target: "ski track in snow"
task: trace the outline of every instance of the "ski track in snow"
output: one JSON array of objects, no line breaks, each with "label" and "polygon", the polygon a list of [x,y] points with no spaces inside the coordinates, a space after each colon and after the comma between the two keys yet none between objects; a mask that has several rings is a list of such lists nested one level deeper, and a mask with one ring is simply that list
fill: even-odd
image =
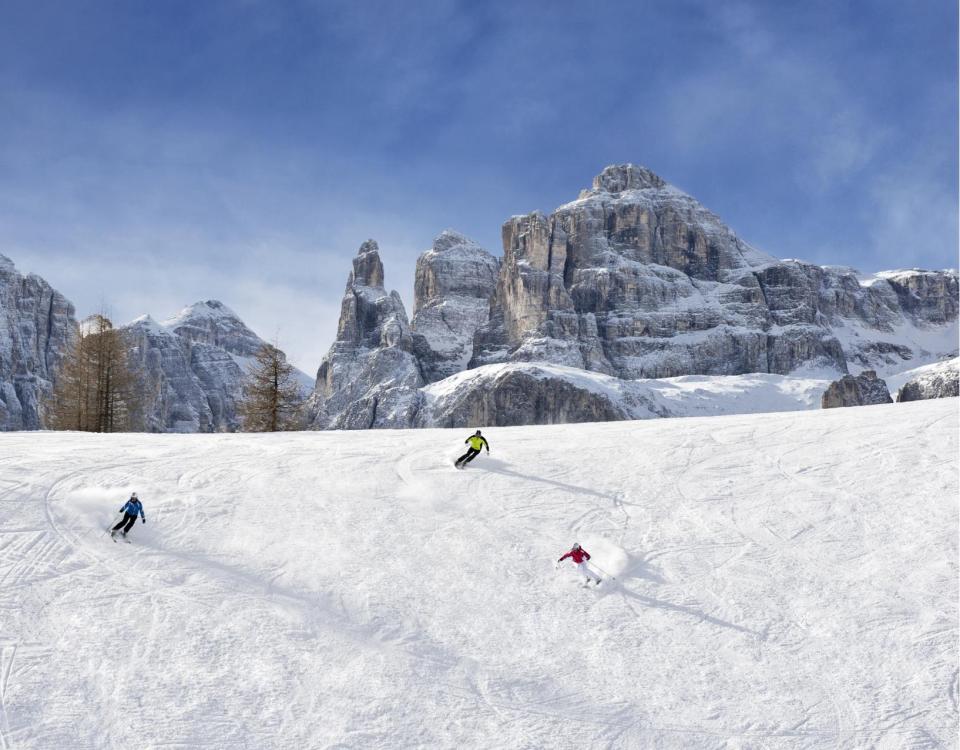
[{"label": "ski track in snow", "polygon": [[[689,748],[956,748],[958,714],[957,399],[817,412],[487,430],[494,447],[460,472],[452,466],[468,430],[182,436],[21,433],[0,435],[0,748]],[[553,564],[574,540],[582,542],[608,577],[597,590],[579,587],[573,566]],[[130,544],[112,544],[106,530],[132,489],[143,498],[148,522],[133,527]]]}]

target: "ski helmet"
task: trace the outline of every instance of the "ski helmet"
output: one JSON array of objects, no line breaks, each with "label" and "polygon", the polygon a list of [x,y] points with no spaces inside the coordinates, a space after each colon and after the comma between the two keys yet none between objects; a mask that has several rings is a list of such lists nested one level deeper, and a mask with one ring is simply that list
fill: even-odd
[{"label": "ski helmet", "polygon": [[573,546],[573,549],[580,549],[581,547],[579,543],[575,543]]},{"label": "ski helmet", "polygon": [[480,436],[481,434],[481,430],[477,429],[475,433],[476,436]]},{"label": "ski helmet", "polygon": [[136,499],[138,498],[138,494],[135,492],[134,491],[131,495],[131,498]]}]

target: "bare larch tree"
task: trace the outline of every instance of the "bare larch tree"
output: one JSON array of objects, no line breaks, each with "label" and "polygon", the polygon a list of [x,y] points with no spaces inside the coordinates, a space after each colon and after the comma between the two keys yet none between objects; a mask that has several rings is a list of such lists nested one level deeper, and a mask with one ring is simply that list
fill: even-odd
[{"label": "bare larch tree", "polygon": [[49,399],[47,413],[47,426],[53,429],[95,432],[115,432],[140,429],[140,402],[137,376],[128,358],[129,343],[124,332],[114,328],[109,319],[99,314],[85,319],[64,359],[58,379]]},{"label": "bare larch tree", "polygon": [[255,354],[255,362],[247,377],[244,388],[244,397],[237,411],[243,419],[243,430],[250,432],[267,432],[297,429],[303,400],[301,388],[295,376],[295,368],[287,362],[284,353],[271,344],[266,344]]}]

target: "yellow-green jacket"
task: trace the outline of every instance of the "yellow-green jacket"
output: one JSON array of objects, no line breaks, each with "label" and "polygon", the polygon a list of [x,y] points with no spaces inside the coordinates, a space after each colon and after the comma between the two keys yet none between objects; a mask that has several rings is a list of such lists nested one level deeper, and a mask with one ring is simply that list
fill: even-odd
[{"label": "yellow-green jacket", "polygon": [[480,451],[482,447],[485,447],[489,453],[489,445],[484,437],[480,436],[472,435],[463,441],[476,451]]}]

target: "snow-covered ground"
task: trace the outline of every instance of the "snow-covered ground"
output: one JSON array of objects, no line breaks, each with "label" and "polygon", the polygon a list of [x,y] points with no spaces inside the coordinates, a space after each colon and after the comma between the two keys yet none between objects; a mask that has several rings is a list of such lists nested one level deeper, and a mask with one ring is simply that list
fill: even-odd
[{"label": "snow-covered ground", "polygon": [[[82,435],[63,433],[0,434],[0,745],[4,748],[787,748],[929,748],[958,746],[958,400],[947,399],[853,409],[488,430],[493,451],[460,473],[451,466],[467,432],[438,430],[262,435]],[[112,543],[103,531],[132,489],[144,500],[148,523],[134,527],[132,544]],[[553,563],[577,540],[611,578],[596,590],[579,587],[573,569]]]}]

